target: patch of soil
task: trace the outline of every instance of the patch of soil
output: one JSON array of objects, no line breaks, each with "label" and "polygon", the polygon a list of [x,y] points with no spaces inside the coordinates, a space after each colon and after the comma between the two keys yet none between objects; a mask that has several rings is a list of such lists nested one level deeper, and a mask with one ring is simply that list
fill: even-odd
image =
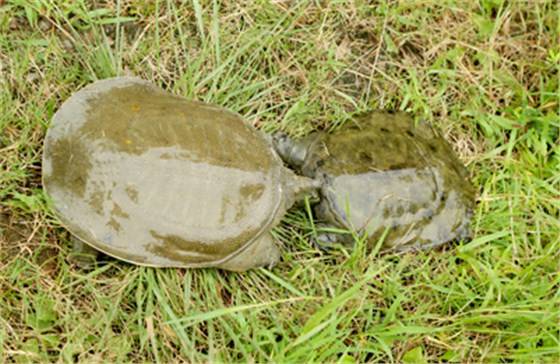
[{"label": "patch of soil", "polygon": [[41,243],[40,232],[34,230],[30,222],[6,209],[0,209],[0,261],[6,262],[18,256],[27,256],[44,270],[48,272],[55,272],[57,265],[57,258],[59,250],[54,242],[47,244]]},{"label": "patch of soil", "polygon": [[26,238],[31,232],[25,224],[17,223],[14,218],[9,212],[0,210],[0,254],[4,255],[4,254],[8,253],[13,250],[19,250],[18,247],[19,243],[26,239]]}]

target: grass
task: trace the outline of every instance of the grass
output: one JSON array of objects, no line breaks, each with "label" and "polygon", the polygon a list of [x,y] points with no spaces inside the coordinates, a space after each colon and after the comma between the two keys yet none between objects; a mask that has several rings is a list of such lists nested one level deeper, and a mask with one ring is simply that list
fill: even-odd
[{"label": "grass", "polygon": [[[0,10],[0,362],[76,361],[303,362],[558,362],[560,355],[560,81],[560,8],[555,0],[508,1],[494,0],[464,1],[329,1],[127,1],[90,2],[82,1],[7,0]],[[81,270],[64,260],[69,251],[69,236],[47,208],[39,179],[42,141],[54,111],[71,93],[95,79],[135,73],[181,95],[218,104],[244,114],[249,122],[268,133],[280,129],[297,136],[316,129],[334,129],[358,111],[376,108],[404,110],[439,127],[468,167],[479,195],[473,225],[475,240],[435,251],[380,256],[359,246],[352,251],[319,252],[310,242],[311,222],[305,209],[292,209],[276,232],[284,252],[282,262],[272,270],[258,269],[241,275],[214,270],[149,269],[137,267],[107,258],[93,270]]]}]

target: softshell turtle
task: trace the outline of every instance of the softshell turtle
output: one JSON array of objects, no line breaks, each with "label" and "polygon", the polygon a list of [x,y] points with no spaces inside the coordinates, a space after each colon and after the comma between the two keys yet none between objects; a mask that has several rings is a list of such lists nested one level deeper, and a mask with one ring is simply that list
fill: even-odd
[{"label": "softshell turtle", "polygon": [[270,232],[291,205],[304,194],[317,188],[317,182],[296,175],[285,167],[264,135],[244,122],[240,116],[217,106],[189,100],[169,93],[144,80],[131,77],[119,77],[94,82],[70,97],[55,114],[45,139],[43,159],[43,185],[56,215],[77,240],[109,255],[134,264],[156,267],[216,267],[236,271],[275,264],[279,257],[279,251]]},{"label": "softshell turtle", "polygon": [[[333,133],[316,133],[296,142],[282,134],[275,135],[275,147],[284,160],[303,175],[321,181],[320,201],[315,207],[315,215],[329,226],[355,231],[361,234],[366,234],[370,243],[375,243],[387,229],[383,249],[403,250],[434,247],[450,241],[468,237],[474,202],[474,190],[467,178],[467,172],[464,166],[456,157],[449,144],[424,122],[415,127],[412,118],[404,113],[393,113],[375,111],[355,118]],[[316,238],[320,246],[333,242],[348,243],[353,241],[352,236],[325,232]]]}]

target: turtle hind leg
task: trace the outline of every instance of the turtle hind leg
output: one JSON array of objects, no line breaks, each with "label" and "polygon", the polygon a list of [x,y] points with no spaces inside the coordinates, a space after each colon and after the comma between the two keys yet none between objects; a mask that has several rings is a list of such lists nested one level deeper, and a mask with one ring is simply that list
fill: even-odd
[{"label": "turtle hind leg", "polygon": [[265,233],[242,252],[230,259],[218,265],[217,267],[222,269],[240,272],[253,268],[262,267],[272,267],[279,261],[281,253],[270,233]]},{"label": "turtle hind leg", "polygon": [[97,261],[98,251],[73,235],[71,238],[72,247],[72,251],[67,258],[68,262],[77,266],[83,269],[90,269],[94,267]]}]

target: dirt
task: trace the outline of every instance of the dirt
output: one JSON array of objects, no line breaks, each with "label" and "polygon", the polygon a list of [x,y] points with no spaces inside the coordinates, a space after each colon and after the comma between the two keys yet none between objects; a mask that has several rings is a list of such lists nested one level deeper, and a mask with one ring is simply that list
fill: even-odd
[{"label": "dirt", "polygon": [[34,231],[31,223],[32,217],[27,218],[17,215],[6,209],[0,208],[0,262],[6,263],[20,256],[26,256],[31,260],[35,262],[48,274],[55,271],[57,266],[57,258],[60,253],[59,245],[54,241],[54,235],[53,234],[47,243],[42,242],[42,231]]},{"label": "dirt", "polygon": [[6,252],[14,249],[21,241],[26,240],[25,237],[31,233],[25,224],[19,223],[16,222],[12,214],[6,211],[0,211],[0,248],[1,246],[0,254],[6,253]]}]

